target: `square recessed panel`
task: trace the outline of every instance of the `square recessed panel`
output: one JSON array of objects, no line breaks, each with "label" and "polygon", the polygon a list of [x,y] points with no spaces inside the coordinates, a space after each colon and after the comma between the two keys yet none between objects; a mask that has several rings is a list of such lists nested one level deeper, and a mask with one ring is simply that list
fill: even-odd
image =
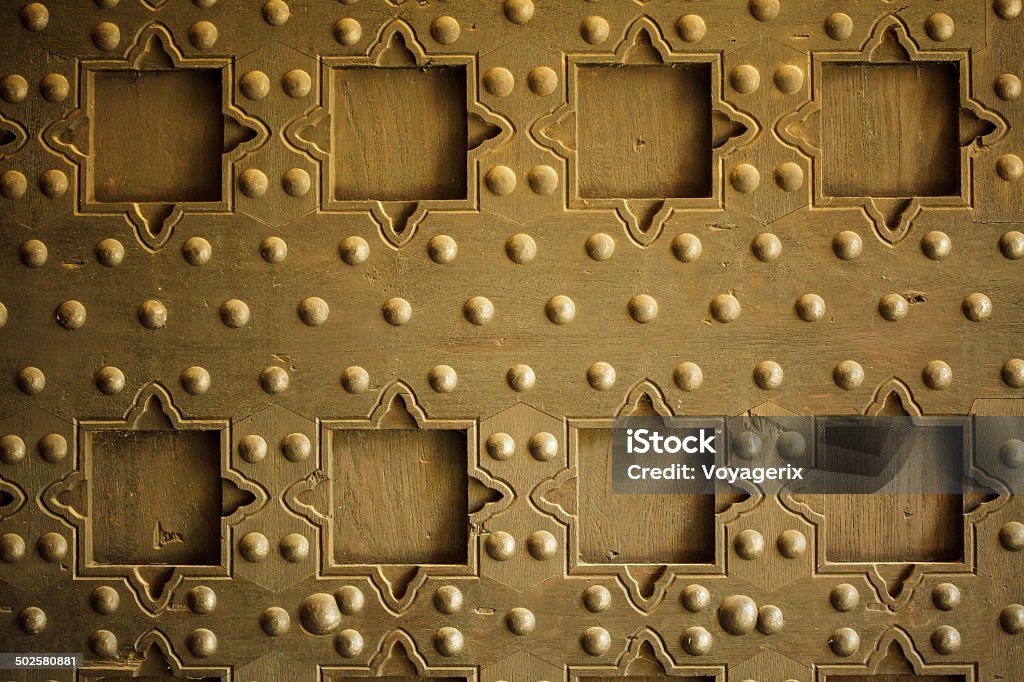
[{"label": "square recessed panel", "polygon": [[468,130],[466,96],[466,69],[462,67],[429,67],[425,68],[357,68],[335,69],[332,80],[333,118],[334,193],[337,200],[397,200],[466,199]]},{"label": "square recessed panel", "polygon": [[467,560],[468,517],[467,437],[465,431],[396,429],[379,431],[361,430],[337,430],[333,432],[333,503],[334,561],[340,564],[378,563],[391,564],[465,564]]},{"label": "square recessed panel", "polygon": [[92,145],[94,152],[88,191],[92,200],[99,202],[219,202],[222,198],[222,154],[224,146],[224,121],[222,111],[222,74],[220,69],[145,70],[99,71],[93,73]]},{"label": "square recessed panel", "polygon": [[[814,499],[812,507],[824,509],[823,524],[827,532],[826,558],[830,561],[852,562],[958,562],[963,560],[964,496],[960,494],[923,494],[902,492],[908,490],[948,490],[948,480],[960,481],[962,469],[939,471],[931,464],[932,460],[946,462],[959,461],[963,440],[963,429],[957,426],[934,426],[927,428],[888,428],[889,437],[897,439],[894,452],[901,448],[913,448],[916,453],[933,453],[934,457],[910,456],[888,483],[874,493],[864,494],[859,476],[850,476],[850,493],[808,496]],[[821,448],[817,465],[829,471],[851,471],[841,460],[844,451]],[[847,443],[855,443],[860,436],[852,431],[845,438]]]},{"label": "square recessed panel", "polygon": [[89,482],[90,504],[89,523],[93,543],[92,562],[118,565],[151,564],[216,565],[220,563],[221,549],[222,480],[220,474],[220,433],[216,431],[103,431],[90,432],[92,474]]},{"label": "square recessed panel", "polygon": [[578,430],[579,548],[583,562],[620,564],[635,563],[713,563],[715,554],[715,534],[714,529],[715,497],[711,495],[681,494],[612,494],[612,429],[584,428]]},{"label": "square recessed panel", "polygon": [[963,558],[963,496],[950,494],[936,495],[879,493],[871,495],[825,495],[820,497],[824,511],[828,538],[826,557],[829,561],[844,562],[960,562]]},{"label": "square recessed panel", "polygon": [[646,66],[582,66],[577,69],[577,120],[579,179],[579,195],[583,198],[664,198],[710,197],[712,184],[711,69],[709,64],[674,64]]},{"label": "square recessed panel", "polygon": [[820,129],[823,158],[824,192],[827,196],[862,197],[956,196],[960,194],[959,110],[960,106],[959,69],[956,64],[928,62],[901,64],[824,64],[820,82],[822,101]]}]

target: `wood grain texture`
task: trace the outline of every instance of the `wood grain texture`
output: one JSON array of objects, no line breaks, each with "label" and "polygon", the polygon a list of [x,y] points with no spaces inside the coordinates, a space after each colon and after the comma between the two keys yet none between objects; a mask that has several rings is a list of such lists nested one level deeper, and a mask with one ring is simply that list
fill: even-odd
[{"label": "wood grain texture", "polygon": [[[137,677],[133,676],[120,675],[96,677],[82,677],[87,682],[170,682],[177,679],[169,671],[167,675],[142,675]],[[202,678],[193,678],[193,682],[215,682],[222,678],[208,677]]]},{"label": "wood grain texture", "polygon": [[964,682],[967,678],[962,675],[915,675],[912,673],[896,673],[891,675],[887,674],[877,675],[829,675],[825,677],[826,682],[924,682]]},{"label": "wood grain texture", "polygon": [[[415,667],[406,675],[389,674],[372,678],[381,682],[419,682],[427,678],[415,675]],[[365,682],[366,677],[361,677],[337,675],[326,678],[328,682]],[[466,678],[452,677],[431,677],[430,679],[439,682],[463,682]]]},{"label": "wood grain texture", "polygon": [[[828,543],[824,551],[829,561],[866,562],[961,561],[964,555],[963,533],[964,494],[920,494],[903,492],[912,489],[936,491],[948,489],[950,480],[959,481],[963,470],[938,471],[925,452],[944,462],[957,459],[964,446],[962,429],[958,427],[886,429],[895,441],[890,448],[905,448],[912,451],[906,464],[875,494],[855,494],[807,495],[806,500],[824,514]],[[883,417],[904,417],[909,415],[896,396],[890,396],[877,415]],[[843,467],[845,463],[826,461],[842,454],[820,453],[825,467]],[[847,448],[856,449],[857,434],[846,434],[842,439]]]},{"label": "wood grain texture", "polygon": [[[691,675],[680,676],[672,675],[625,675],[621,679],[631,680],[629,682],[665,682],[665,680],[675,680],[679,682],[712,682],[715,678],[711,677]],[[580,677],[578,682],[607,682],[608,678],[604,677]]]},{"label": "wood grain texture", "polygon": [[141,431],[137,432],[97,431],[92,434],[94,484],[90,504],[92,517],[93,561],[107,564],[217,564],[220,560],[220,520],[222,505],[222,488],[218,455],[220,450],[219,435],[212,432]]},{"label": "wood grain texture", "polygon": [[829,64],[824,67],[821,79],[822,99],[821,120],[825,193],[834,196],[904,197],[953,195],[959,193],[960,181],[959,109],[958,72],[956,65],[936,63],[911,64]]},{"label": "wood grain texture", "polygon": [[963,555],[963,497],[959,495],[917,495],[880,493],[875,495],[828,495],[821,498],[829,540],[825,553],[829,560],[845,562],[927,562],[960,561]]},{"label": "wood grain texture", "polygon": [[423,431],[395,429],[382,432],[335,431],[333,435],[335,562],[342,563],[421,564],[426,563],[465,563],[467,548],[468,485],[465,461],[466,433],[450,430]]},{"label": "wood grain texture", "polygon": [[665,495],[661,494],[625,495],[612,493],[612,433],[610,429],[579,429],[579,547],[583,561],[605,564],[654,563],[710,563],[714,556],[714,522],[715,500],[712,495]]},{"label": "wood grain texture", "polygon": [[[800,464],[818,451],[813,429],[789,431],[783,416],[1021,414],[1024,392],[1022,277],[1024,194],[1023,21],[1017,0],[899,3],[803,0],[627,1],[15,0],[0,4],[0,526],[0,649],[27,652],[83,651],[84,670],[10,675],[12,679],[168,678],[273,682],[439,678],[481,682],[585,682],[618,677],[709,682],[1017,682],[1024,667],[1024,497],[1006,494],[1020,428],[1008,424],[987,442],[989,491],[959,496],[839,495],[812,503],[751,484],[715,498],[610,494],[608,424],[623,413],[724,417],[730,444],[735,416],[764,439],[751,464]],[[161,405],[159,420],[135,419],[151,397]]]},{"label": "wood grain texture", "polygon": [[106,71],[93,75],[96,90],[92,113],[97,124],[91,136],[96,149],[93,172],[94,184],[91,190],[96,200],[103,202],[132,202],[219,201],[221,197],[221,153],[224,142],[224,120],[221,112],[222,90],[220,69],[184,69],[141,73],[128,71]]},{"label": "wood grain texture", "polygon": [[583,198],[658,198],[711,196],[711,147],[710,68],[706,65],[673,65],[646,66],[582,66],[577,69],[578,106],[579,192]]},{"label": "wood grain texture", "polygon": [[465,198],[467,193],[466,176],[466,154],[468,134],[465,99],[465,69],[452,67],[378,69],[366,68],[338,69],[334,71],[332,87],[337,110],[334,115],[335,173],[335,196],[339,199],[416,200]]}]

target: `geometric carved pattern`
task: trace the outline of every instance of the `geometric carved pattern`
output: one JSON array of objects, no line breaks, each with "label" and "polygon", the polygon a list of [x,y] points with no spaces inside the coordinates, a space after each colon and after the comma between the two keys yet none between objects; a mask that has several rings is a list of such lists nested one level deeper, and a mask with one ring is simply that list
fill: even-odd
[{"label": "geometric carved pattern", "polygon": [[[872,221],[879,237],[892,244],[903,239],[923,206],[972,206],[972,164],[984,160],[991,147],[1007,134],[1007,120],[973,100],[969,51],[921,50],[909,36],[905,21],[892,14],[876,22],[870,39],[857,51],[812,51],[812,77],[816,88],[812,99],[798,111],[781,119],[777,128],[780,137],[812,158],[814,206],[860,206]],[[892,96],[898,97],[899,107],[890,106]]]},{"label": "geometric carved pattern", "polygon": [[[387,241],[399,247],[407,243],[428,211],[472,210],[478,207],[477,187],[468,177],[480,157],[506,140],[511,131],[508,122],[493,113],[478,99],[476,61],[462,56],[428,55],[411,27],[400,19],[386,26],[366,56],[333,56],[322,59],[322,84],[324,104],[292,122],[285,133],[290,142],[321,163],[321,207],[328,211],[368,210]],[[424,105],[433,112],[428,118],[418,114]]]},{"label": "geometric carved pattern", "polygon": [[[15,652],[84,652],[86,668],[14,679],[229,679],[266,681],[439,678],[472,682],[590,682],[609,677],[729,682],[974,682],[1017,679],[1024,668],[1024,503],[1000,481],[1019,433],[985,449],[993,470],[965,472],[991,494],[938,497],[846,495],[823,500],[791,488],[774,495],[749,482],[715,496],[613,495],[608,490],[613,416],[715,416],[724,433],[821,414],[947,415],[959,430],[976,415],[1024,416],[1020,284],[1024,260],[1020,2],[965,0],[934,5],[774,0],[674,3],[658,0],[473,2],[225,0],[10,2],[0,21],[0,348],[0,649]],[[779,462],[784,450],[766,431],[763,462]]]},{"label": "geometric carved pattern", "polygon": [[[675,52],[650,18],[641,18],[630,26],[611,59],[603,55],[570,55],[568,104],[536,122],[532,130],[539,139],[568,160],[569,208],[613,207],[631,235],[639,244],[651,244],[674,211],[722,205],[722,176],[714,171],[732,150],[751,141],[758,133],[756,121],[735,109],[722,98],[721,58]],[[617,173],[608,173],[609,166],[624,162],[629,164]],[[637,96],[624,99],[621,94],[635,87]]]},{"label": "geometric carved pattern", "polygon": [[77,574],[84,576],[125,576],[146,608],[157,613],[167,607],[172,591],[184,576],[228,576],[230,549],[222,540],[229,527],[266,504],[267,492],[228,468],[228,426],[227,422],[184,419],[166,390],[157,383],[144,387],[123,420],[78,422],[78,468],[43,491],[42,503],[77,529]]},{"label": "geometric carved pattern", "polygon": [[[184,212],[223,212],[231,207],[231,165],[265,142],[268,134],[266,127],[230,105],[231,87],[228,60],[184,56],[165,27],[155,23],[141,31],[123,59],[81,60],[81,108],[73,109],[43,132],[46,143],[78,167],[78,211],[104,214],[125,212],[143,245],[153,250],[163,247]],[[167,142],[162,147],[151,145],[154,136]]]}]

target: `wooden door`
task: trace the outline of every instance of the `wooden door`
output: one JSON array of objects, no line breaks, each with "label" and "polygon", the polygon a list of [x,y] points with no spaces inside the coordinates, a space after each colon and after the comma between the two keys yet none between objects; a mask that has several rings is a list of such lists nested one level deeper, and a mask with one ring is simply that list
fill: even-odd
[{"label": "wooden door", "polygon": [[[753,484],[721,495],[619,495],[610,490],[612,417],[626,415],[722,416],[757,423],[822,415],[1024,415],[1024,166],[1021,1],[741,0],[2,0],[0,17],[0,653],[83,653],[82,670],[0,671],[0,680],[220,679],[247,682],[444,678],[486,682],[595,682],[604,676],[725,682],[965,682],[1024,681],[1024,506],[993,473],[989,493],[962,495],[774,495]],[[761,438],[757,457],[799,457],[812,435]],[[1009,467],[1024,463],[1024,426],[987,446]]]}]

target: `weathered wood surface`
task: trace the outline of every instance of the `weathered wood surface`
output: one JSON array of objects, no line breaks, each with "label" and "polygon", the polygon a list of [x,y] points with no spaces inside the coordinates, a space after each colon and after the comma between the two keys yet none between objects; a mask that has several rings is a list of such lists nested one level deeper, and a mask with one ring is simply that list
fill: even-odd
[{"label": "weathered wood surface", "polygon": [[[489,682],[575,682],[612,676],[728,682],[990,682],[1019,679],[1024,668],[1024,506],[991,471],[992,495],[767,495],[755,486],[712,497],[610,493],[610,421],[617,415],[1024,415],[1022,84],[1024,29],[1020,0],[953,0],[938,4],[803,0],[651,1],[176,0],[0,1],[0,355],[0,651],[85,653],[87,670],[3,675],[16,680],[205,678],[266,682],[437,677]],[[1024,440],[1011,422],[991,451]]]}]

